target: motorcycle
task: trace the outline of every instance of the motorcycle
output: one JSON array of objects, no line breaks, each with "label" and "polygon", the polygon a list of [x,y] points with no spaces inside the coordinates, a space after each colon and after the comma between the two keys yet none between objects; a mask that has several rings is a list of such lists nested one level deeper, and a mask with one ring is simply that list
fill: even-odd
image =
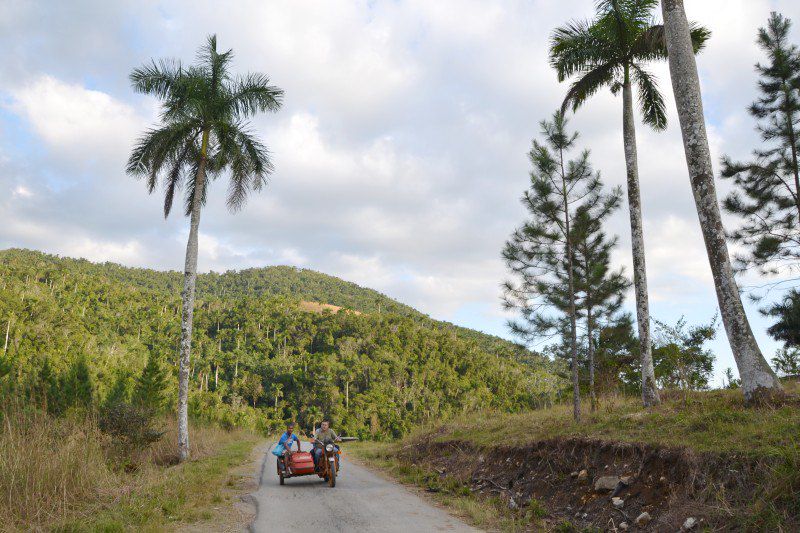
[{"label": "motorcycle", "polygon": [[287,469],[282,469],[281,458],[278,458],[277,468],[280,485],[284,485],[287,478],[311,475],[316,475],[323,479],[332,489],[336,484],[336,480],[340,466],[340,459],[341,452],[338,446],[332,441],[327,440],[321,444],[322,452],[318,465],[314,466],[312,452],[303,452],[298,441],[298,451],[292,453],[285,458],[287,463]]}]

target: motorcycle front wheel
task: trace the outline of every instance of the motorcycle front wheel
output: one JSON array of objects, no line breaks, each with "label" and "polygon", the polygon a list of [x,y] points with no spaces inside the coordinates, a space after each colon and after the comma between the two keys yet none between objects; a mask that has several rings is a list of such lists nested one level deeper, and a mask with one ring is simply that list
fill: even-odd
[{"label": "motorcycle front wheel", "polygon": [[330,472],[328,480],[329,487],[333,488],[334,487],[336,486],[336,477],[337,473],[335,468],[332,468]]}]

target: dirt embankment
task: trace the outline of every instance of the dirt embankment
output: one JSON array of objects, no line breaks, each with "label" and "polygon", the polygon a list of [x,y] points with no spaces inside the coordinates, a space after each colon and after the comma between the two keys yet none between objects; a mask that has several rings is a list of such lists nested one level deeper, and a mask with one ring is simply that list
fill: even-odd
[{"label": "dirt embankment", "polygon": [[[400,449],[400,460],[437,473],[441,477],[454,477],[469,487],[473,494],[484,497],[500,497],[512,513],[545,515],[542,521],[532,521],[531,529],[546,527],[562,531],[598,528],[603,531],[660,531],[669,532],[710,529],[716,531],[800,531],[800,524],[790,510],[770,507],[768,514],[762,511],[772,504],[762,500],[775,480],[767,481],[774,465],[746,457],[710,453],[698,454],[686,449],[676,449],[575,438],[564,438],[543,441],[521,447],[497,447],[482,449],[461,441],[437,442],[417,441]],[[775,513],[781,514],[779,529],[772,529],[768,522]]]}]

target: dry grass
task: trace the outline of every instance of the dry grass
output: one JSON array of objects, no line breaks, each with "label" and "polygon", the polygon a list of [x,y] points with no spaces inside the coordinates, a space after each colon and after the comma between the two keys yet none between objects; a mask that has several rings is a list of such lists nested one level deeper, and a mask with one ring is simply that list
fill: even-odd
[{"label": "dry grass", "polygon": [[599,409],[594,413],[589,412],[588,405],[584,405],[584,420],[576,424],[571,417],[571,405],[566,404],[517,414],[481,413],[466,416],[451,422],[419,429],[411,438],[442,440],[465,440],[481,446],[490,446],[499,444],[520,445],[557,437],[580,437],[677,447],[684,446],[697,451],[721,451],[752,455],[769,456],[780,450],[796,446],[800,432],[800,398],[797,385],[787,385],[788,396],[779,405],[752,407],[745,406],[741,391],[733,390],[663,394],[662,405],[644,410],[638,398],[615,396],[601,398]]},{"label": "dry grass", "polygon": [[[157,523],[168,518],[183,519],[181,509],[193,506],[193,484],[208,484],[196,492],[203,498],[222,484],[227,467],[251,449],[258,437],[240,432],[228,432],[213,427],[193,426],[191,436],[193,461],[176,467],[176,424],[170,418],[163,421],[164,437],[149,449],[123,458],[114,442],[99,430],[91,418],[74,416],[56,419],[36,411],[13,405],[0,408],[0,530],[83,530],[82,526],[109,517],[108,527],[100,524],[99,529],[123,529],[135,523],[139,526]],[[203,513],[194,513],[201,519]]]}]

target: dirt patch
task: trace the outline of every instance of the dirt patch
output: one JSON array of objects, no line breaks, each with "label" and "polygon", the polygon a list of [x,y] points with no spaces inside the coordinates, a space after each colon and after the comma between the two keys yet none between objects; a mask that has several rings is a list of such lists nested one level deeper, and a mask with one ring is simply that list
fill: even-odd
[{"label": "dirt patch", "polygon": [[[335,314],[344,309],[344,308],[330,304],[311,301],[300,301],[299,308],[307,312],[320,314],[325,311],[329,311]],[[355,310],[345,309],[345,312],[360,315],[363,313]]]},{"label": "dirt patch", "polygon": [[[716,531],[760,530],[759,525],[745,526],[734,510],[746,509],[759,495],[762,480],[771,467],[768,463],[741,456],[707,453],[699,454],[687,449],[677,449],[577,438],[547,440],[521,447],[497,447],[482,449],[460,441],[438,442],[415,442],[400,449],[400,457],[402,461],[436,472],[441,478],[450,477],[458,479],[478,496],[499,498],[506,502],[510,512],[525,513],[527,509],[545,509],[547,515],[544,520],[546,526],[569,524],[577,530],[596,528],[606,531],[621,531],[627,526],[628,531],[678,532],[689,517],[696,520],[695,531],[707,526]],[[599,491],[594,487],[597,480],[604,477],[613,490]],[[647,525],[636,526],[636,518],[646,511],[652,519]],[[617,506],[612,503],[612,497],[620,499]]]}]

